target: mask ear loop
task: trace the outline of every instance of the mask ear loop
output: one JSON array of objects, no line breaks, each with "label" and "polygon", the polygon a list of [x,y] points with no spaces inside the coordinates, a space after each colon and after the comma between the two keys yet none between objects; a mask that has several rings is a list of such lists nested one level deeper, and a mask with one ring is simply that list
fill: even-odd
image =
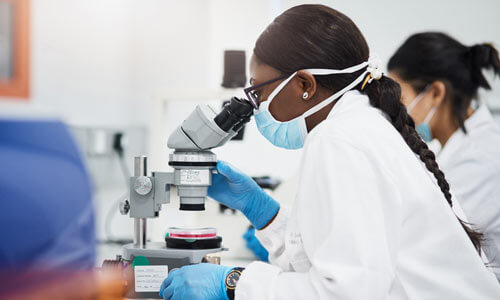
[{"label": "mask ear loop", "polygon": [[302,114],[305,118],[313,114],[327,106],[347,92],[351,90],[355,87],[365,78],[366,74],[368,74],[368,71],[365,71],[356,79],[350,84],[341,90],[337,92],[317,105],[313,107],[309,110]]},{"label": "mask ear loop", "polygon": [[366,61],[357,65],[343,69],[339,70],[333,69],[316,69],[312,68],[310,69],[306,69],[304,70],[314,75],[329,75],[340,74],[353,73],[363,68],[368,65],[368,61]]},{"label": "mask ear loop", "polygon": [[410,113],[410,112],[423,98],[428,90],[430,89],[430,85],[427,85],[422,92],[420,92],[414,100],[407,107],[407,112]]},{"label": "mask ear loop", "polygon": [[437,107],[433,107],[429,113],[426,117],[423,122],[425,124],[427,123],[428,124],[432,118],[435,113],[437,109]]}]

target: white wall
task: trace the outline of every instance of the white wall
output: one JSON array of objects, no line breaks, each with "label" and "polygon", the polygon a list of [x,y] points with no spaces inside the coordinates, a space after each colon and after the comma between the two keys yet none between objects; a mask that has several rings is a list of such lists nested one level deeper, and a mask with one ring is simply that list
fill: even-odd
[{"label": "white wall", "polygon": [[125,119],[130,119],[129,105],[125,105],[129,100],[129,68],[128,64],[129,50],[129,33],[123,29],[128,27],[129,11],[127,6],[121,5],[122,0],[111,0],[101,1],[97,0],[81,1],[51,0],[33,0],[31,10],[31,98],[27,101],[15,99],[10,101],[0,100],[1,107],[38,109],[49,111],[73,124],[84,125],[98,125],[123,124]]}]

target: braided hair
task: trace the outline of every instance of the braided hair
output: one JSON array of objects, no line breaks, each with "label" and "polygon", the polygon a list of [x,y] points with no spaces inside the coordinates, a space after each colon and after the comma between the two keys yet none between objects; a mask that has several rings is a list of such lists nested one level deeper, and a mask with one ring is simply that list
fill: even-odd
[{"label": "braided hair", "polygon": [[[369,56],[369,49],[365,39],[353,21],[343,14],[329,7],[321,5],[300,5],[289,9],[276,18],[264,31],[257,40],[254,49],[254,55],[262,62],[286,74],[290,74],[298,70],[312,68],[320,68],[343,69],[367,60]],[[401,90],[399,84],[384,75],[381,79],[372,81],[363,91],[367,94],[371,105],[379,109],[388,115],[391,123],[401,135],[408,146],[420,158],[427,168],[434,176],[447,202],[452,206],[452,198],[448,184],[443,173],[439,168],[434,154],[416,132],[414,122],[407,112],[405,107],[401,102]],[[365,71],[361,70],[350,74],[341,74],[315,77],[318,84],[332,91],[337,91],[351,83]],[[476,249],[480,252],[481,234],[459,219],[460,222]],[[357,89],[362,90],[360,84]]]}]

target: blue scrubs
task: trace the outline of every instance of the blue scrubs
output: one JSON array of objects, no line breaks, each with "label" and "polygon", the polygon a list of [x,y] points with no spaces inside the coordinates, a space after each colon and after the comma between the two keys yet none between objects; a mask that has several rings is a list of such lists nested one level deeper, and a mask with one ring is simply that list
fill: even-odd
[{"label": "blue scrubs", "polygon": [[95,261],[95,240],[94,213],[90,180],[77,148],[66,126],[58,121],[33,121],[0,119],[0,271],[8,269],[39,266],[59,269],[80,270],[93,268]]}]

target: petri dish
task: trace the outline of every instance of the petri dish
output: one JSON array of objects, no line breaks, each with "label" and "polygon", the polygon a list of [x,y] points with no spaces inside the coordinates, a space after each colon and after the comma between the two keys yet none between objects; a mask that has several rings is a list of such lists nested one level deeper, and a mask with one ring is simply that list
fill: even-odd
[{"label": "petri dish", "polygon": [[168,230],[168,235],[170,238],[187,239],[211,239],[217,237],[217,232],[216,228],[208,227],[201,228],[187,227],[169,227]]}]

